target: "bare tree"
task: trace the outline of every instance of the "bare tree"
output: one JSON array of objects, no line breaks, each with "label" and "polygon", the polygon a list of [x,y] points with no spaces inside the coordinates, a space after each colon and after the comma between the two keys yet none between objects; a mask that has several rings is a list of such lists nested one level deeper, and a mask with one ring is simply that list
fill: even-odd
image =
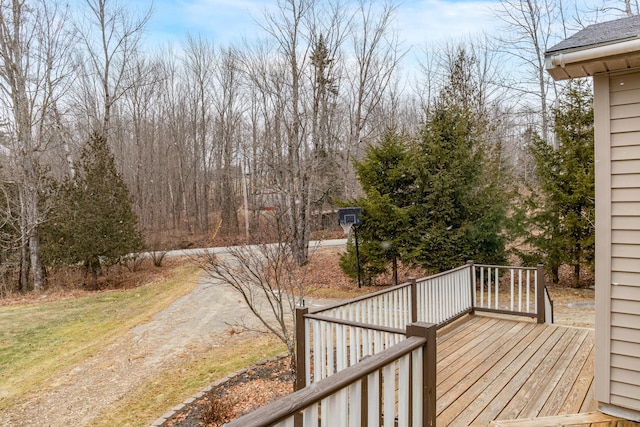
[{"label": "bare tree", "polygon": [[226,254],[218,255],[211,253],[206,254],[199,260],[199,264],[210,277],[230,287],[240,295],[247,306],[265,328],[275,335],[287,348],[290,358],[291,369],[295,370],[295,308],[304,304],[305,287],[303,285],[303,277],[298,276],[290,246],[281,240],[277,243],[246,246],[229,247]]},{"label": "bare tree", "polygon": [[162,195],[163,187],[160,183],[167,171],[163,170],[163,161],[157,127],[162,120],[161,109],[160,110],[162,69],[157,59],[148,59],[140,56],[131,59],[132,67],[126,78],[125,84],[131,88],[123,96],[120,111],[126,118],[122,126],[126,131],[123,136],[126,142],[121,160],[121,166],[123,177],[127,183],[136,204],[140,223],[143,228],[157,228],[163,226],[166,221],[162,204]]},{"label": "bare tree", "polygon": [[189,36],[185,48],[185,55],[183,61],[185,72],[187,103],[190,121],[188,123],[187,133],[191,147],[194,165],[194,176],[192,193],[195,210],[196,227],[200,233],[209,230],[209,196],[211,184],[213,157],[214,149],[212,100],[214,66],[216,59],[213,44],[201,38],[194,38]]},{"label": "bare tree", "polygon": [[359,0],[352,23],[351,46],[354,61],[347,71],[349,87],[345,102],[348,106],[349,131],[345,148],[347,161],[344,182],[346,195],[352,198],[355,194],[355,181],[350,164],[353,158],[359,158],[365,142],[375,139],[378,134],[375,127],[368,128],[371,117],[379,106],[404,54],[401,50],[397,35],[391,28],[398,7],[391,1],[384,2],[379,10],[376,0]]},{"label": "bare tree", "polygon": [[502,43],[506,52],[522,65],[521,69],[526,70],[523,81],[513,82],[509,85],[512,90],[519,91],[526,97],[532,96],[537,99],[540,119],[540,130],[542,137],[546,140],[550,139],[549,124],[549,104],[550,94],[555,97],[556,87],[554,82],[546,72],[544,58],[545,52],[552,42],[552,36],[558,32],[557,26],[565,27],[563,5],[551,0],[501,0],[495,14],[506,24],[505,34],[498,37],[498,41]]},{"label": "bare tree", "polygon": [[342,2],[328,2],[325,8],[314,10],[309,22],[309,61],[308,84],[310,95],[308,113],[310,123],[309,172],[312,177],[307,200],[307,211],[314,216],[309,218],[313,225],[322,219],[322,213],[328,211],[332,206],[336,197],[344,198],[340,172],[342,165],[343,132],[345,128],[345,110],[341,104],[341,93],[346,91],[344,81],[346,66],[344,47],[351,35],[353,18],[353,12]]},{"label": "bare tree", "polygon": [[44,286],[43,269],[40,254],[40,238],[37,227],[43,220],[45,206],[41,198],[43,184],[41,172],[43,168],[41,160],[44,150],[54,140],[59,128],[49,123],[60,123],[56,106],[69,77],[69,34],[63,29],[67,16],[67,10],[52,2],[41,0],[28,1],[20,0],[0,3],[0,78],[1,104],[6,121],[2,123],[4,132],[8,137],[9,156],[16,173],[15,178],[19,191],[20,208],[21,288],[27,290],[31,281],[35,290],[41,290]]},{"label": "bare tree", "polygon": [[91,86],[85,89],[90,93],[95,101],[99,101],[93,118],[94,122],[93,127],[100,130],[108,138],[109,129],[114,105],[131,87],[127,84],[126,75],[130,71],[131,61],[140,47],[140,42],[144,28],[151,16],[151,7],[139,17],[134,17],[133,13],[115,0],[85,0],[87,8],[83,19],[77,23],[79,34],[86,49],[86,60],[85,64],[87,81]]},{"label": "bare tree", "polygon": [[306,66],[307,56],[310,46],[305,42],[304,27],[314,3],[309,0],[279,0],[277,13],[266,15],[267,23],[264,28],[272,38],[277,47],[281,62],[279,90],[275,93],[278,104],[284,114],[276,116],[278,129],[274,137],[283,139],[284,143],[274,154],[282,160],[276,164],[279,171],[274,171],[280,199],[279,205],[286,213],[287,225],[287,233],[296,264],[301,265],[307,261],[309,237],[310,233],[308,204],[309,190],[312,177],[309,173],[307,161],[309,150],[307,139],[308,132],[307,128],[304,101],[304,81],[303,77]]},{"label": "bare tree", "polygon": [[168,46],[163,53],[160,64],[162,77],[159,91],[161,95],[159,101],[160,115],[163,119],[158,125],[157,137],[161,146],[161,162],[163,174],[159,175],[166,190],[166,199],[171,219],[171,229],[176,230],[186,229],[192,231],[190,220],[194,203],[189,198],[189,189],[193,187],[191,180],[196,179],[194,170],[196,166],[191,153],[191,149],[188,139],[188,125],[192,121],[187,103],[187,83],[177,53],[173,47]]},{"label": "bare tree", "polygon": [[616,0],[612,1],[603,1],[602,5],[595,10],[601,12],[608,14],[612,12],[617,14],[621,13],[627,16],[631,16],[640,14],[640,6],[637,0]]},{"label": "bare tree", "polygon": [[238,176],[238,168],[233,166],[238,150],[242,122],[241,73],[237,52],[232,49],[220,49],[218,53],[218,59],[215,66],[214,78],[217,90],[214,91],[213,100],[215,112],[215,131],[217,146],[218,174],[217,197],[221,218],[221,227],[220,231],[222,235],[236,235],[239,231],[235,183]]}]

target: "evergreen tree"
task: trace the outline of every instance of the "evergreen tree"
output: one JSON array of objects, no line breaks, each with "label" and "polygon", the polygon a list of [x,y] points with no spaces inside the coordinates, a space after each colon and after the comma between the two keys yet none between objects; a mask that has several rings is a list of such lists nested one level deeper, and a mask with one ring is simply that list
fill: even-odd
[{"label": "evergreen tree", "polygon": [[536,164],[537,188],[531,189],[530,195],[524,201],[525,242],[534,249],[523,255],[545,262],[552,275],[552,280],[558,283],[558,268],[563,264],[573,266],[574,286],[579,285],[581,264],[592,266],[595,254],[595,238],[594,147],[592,94],[589,86],[584,81],[572,81],[563,92],[558,107],[554,112],[554,128],[559,147],[555,151],[551,145],[539,138],[535,138],[531,148]]},{"label": "evergreen tree", "polygon": [[58,189],[58,198],[52,213],[52,217],[46,226],[46,260],[52,265],[70,265],[82,263],[91,280],[91,285],[94,289],[97,285],[97,277],[103,264],[113,264],[118,262],[129,253],[141,250],[143,246],[143,240],[137,225],[137,217],[132,208],[132,200],[125,183],[116,169],[113,157],[103,136],[96,132],[92,136],[82,152],[78,172],[74,180],[66,179]]},{"label": "evergreen tree", "polygon": [[491,167],[497,165],[487,155],[489,151],[481,139],[482,133],[473,111],[462,105],[451,103],[444,93],[435,106],[431,117],[425,124],[413,158],[417,178],[415,196],[412,209],[412,221],[415,225],[412,232],[412,245],[407,247],[407,259],[432,271],[442,271],[459,265],[470,259],[484,263],[503,263],[505,256],[505,243],[504,228],[506,223],[505,198],[506,192],[502,185],[498,171]]},{"label": "evergreen tree", "polygon": [[412,239],[414,244],[408,247],[407,259],[429,270],[440,271],[457,266],[470,259],[484,263],[503,263],[505,258],[506,201],[508,194],[505,178],[500,166],[499,147],[492,145],[488,139],[490,127],[483,93],[472,71],[477,65],[476,59],[461,47],[449,67],[448,81],[436,100],[424,125],[413,156],[417,180],[412,216],[415,224]]},{"label": "evergreen tree", "polygon": [[[418,138],[410,144],[409,139],[392,133],[385,136],[378,147],[370,147],[364,160],[356,163],[357,175],[367,196],[354,202],[363,208],[363,224],[359,227],[364,259],[364,273],[375,275],[384,270],[389,263],[397,260],[421,266],[429,271],[440,271],[458,266],[470,259],[484,263],[503,263],[505,258],[506,201],[508,197],[499,158],[486,140],[489,126],[480,88],[470,71],[476,61],[461,48],[450,68],[449,81],[432,107]],[[353,254],[349,250],[343,258],[343,268],[352,265]]]},{"label": "evergreen tree", "polygon": [[[362,207],[362,225],[358,227],[360,261],[362,277],[365,282],[370,282],[373,277],[385,273],[391,265],[394,283],[397,283],[397,272],[398,262],[407,237],[408,219],[407,207],[410,202],[408,195],[413,185],[414,179],[409,170],[408,136],[389,129],[383,136],[379,146],[368,146],[364,159],[360,162],[355,162],[356,172],[366,195],[347,204]],[[354,278],[357,274],[355,260],[355,249],[351,241],[346,253],[342,256],[340,264],[343,270]]]}]

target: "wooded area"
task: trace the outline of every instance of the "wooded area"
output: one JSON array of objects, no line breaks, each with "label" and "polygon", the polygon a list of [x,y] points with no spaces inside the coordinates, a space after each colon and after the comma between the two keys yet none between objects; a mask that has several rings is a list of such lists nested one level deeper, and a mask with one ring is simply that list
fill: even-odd
[{"label": "wooded area", "polygon": [[[310,232],[321,225],[323,213],[334,211],[337,200],[351,200],[363,194],[353,162],[362,160],[367,147],[378,144],[391,128],[416,138],[447,96],[459,100],[482,124],[482,132],[473,133],[474,140],[496,153],[491,160],[518,185],[535,182],[534,160],[528,148],[535,134],[557,148],[552,129],[552,107],[559,89],[544,73],[544,50],[566,31],[578,28],[613,10],[576,10],[577,5],[543,0],[501,0],[494,11],[505,25],[495,33],[431,46],[426,28],[423,46],[408,46],[400,39],[396,18],[399,1],[276,0],[277,6],[258,18],[262,31],[259,41],[224,47],[192,33],[182,45],[168,45],[153,51],[144,49],[145,28],[154,10],[138,11],[114,0],[79,0],[73,3],[44,0],[0,1],[0,159],[0,280],[3,289],[39,290],[45,286],[45,269],[42,244],[59,196],[54,183],[77,182],[81,155],[94,138],[104,138],[120,178],[128,190],[121,197],[130,200],[148,249],[164,248],[168,239],[210,239],[215,232],[234,241],[261,242],[268,234],[261,217],[278,213],[297,265],[305,263]],[[461,65],[460,54],[466,58],[457,74],[466,84],[451,87],[452,68]],[[620,13],[636,13],[627,2],[620,2]],[[119,251],[123,255],[140,245],[131,243]],[[469,93],[455,92],[468,87]]]}]

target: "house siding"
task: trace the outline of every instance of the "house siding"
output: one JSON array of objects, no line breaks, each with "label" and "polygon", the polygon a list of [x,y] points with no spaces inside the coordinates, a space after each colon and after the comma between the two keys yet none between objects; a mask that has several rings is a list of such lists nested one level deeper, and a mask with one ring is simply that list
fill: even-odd
[{"label": "house siding", "polygon": [[608,394],[603,401],[610,404],[640,411],[640,72],[609,75],[609,92],[608,127],[610,135],[609,141],[596,141],[596,145],[606,143],[609,150],[608,180],[611,190],[610,197],[603,202],[610,204],[605,208],[610,212],[610,221],[603,220],[597,225],[607,227],[610,238],[610,247],[600,253],[610,256],[610,280],[606,283],[598,283],[597,286],[608,286],[608,305],[610,326],[595,324],[605,336],[610,368],[607,382]]}]

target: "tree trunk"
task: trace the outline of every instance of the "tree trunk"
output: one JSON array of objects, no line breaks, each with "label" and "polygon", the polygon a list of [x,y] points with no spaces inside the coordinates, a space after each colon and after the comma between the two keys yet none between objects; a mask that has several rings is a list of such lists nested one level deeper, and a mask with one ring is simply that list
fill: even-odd
[{"label": "tree trunk", "polygon": [[550,267],[552,268],[551,269],[552,283],[557,284],[559,283],[559,265],[554,265]]},{"label": "tree trunk", "polygon": [[44,281],[43,266],[41,262],[40,253],[40,240],[38,235],[34,234],[29,237],[29,252],[31,268],[33,277],[34,289],[36,291],[40,291],[44,290]]},{"label": "tree trunk", "polygon": [[397,256],[394,256],[393,258],[392,265],[393,279],[393,283],[394,285],[398,285],[398,260]]}]

